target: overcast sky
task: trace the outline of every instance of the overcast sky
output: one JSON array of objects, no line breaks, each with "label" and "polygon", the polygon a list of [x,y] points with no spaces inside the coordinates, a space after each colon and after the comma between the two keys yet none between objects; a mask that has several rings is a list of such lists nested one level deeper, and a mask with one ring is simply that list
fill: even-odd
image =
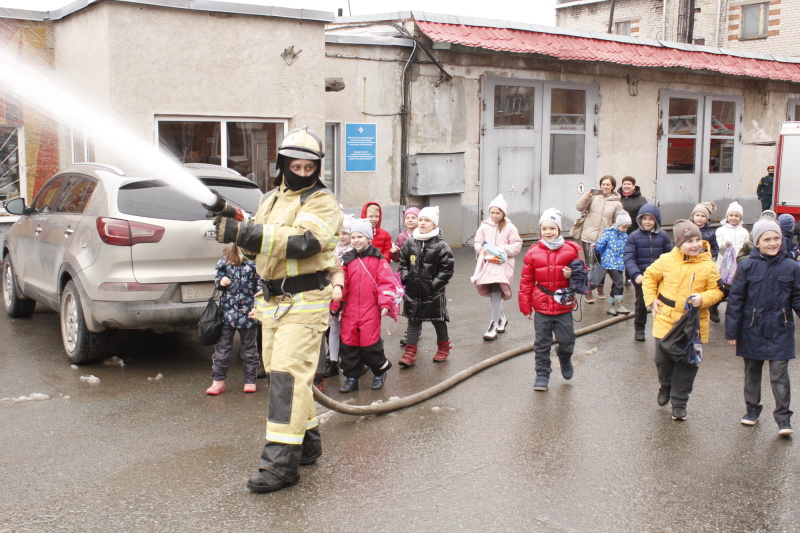
[{"label": "overcast sky", "polygon": [[[463,16],[502,20],[509,20],[534,24],[555,26],[555,8],[556,0],[496,0],[492,1],[436,0],[237,0],[233,3],[259,4],[326,11],[336,13],[341,7],[344,16],[353,16],[412,10]],[[0,7],[6,7],[46,11],[67,5],[72,0],[0,0]]]}]

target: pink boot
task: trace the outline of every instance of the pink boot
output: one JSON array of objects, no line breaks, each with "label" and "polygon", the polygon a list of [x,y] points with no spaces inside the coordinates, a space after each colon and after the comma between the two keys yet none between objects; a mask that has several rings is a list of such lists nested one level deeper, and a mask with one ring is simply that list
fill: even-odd
[{"label": "pink boot", "polygon": [[225,384],[225,380],[217,381],[216,380],[212,382],[212,384],[206,391],[206,395],[218,395],[226,391]]},{"label": "pink boot", "polygon": [[438,347],[437,351],[433,357],[433,362],[444,362],[450,354],[451,348],[450,340],[442,342],[437,341],[437,345]]}]

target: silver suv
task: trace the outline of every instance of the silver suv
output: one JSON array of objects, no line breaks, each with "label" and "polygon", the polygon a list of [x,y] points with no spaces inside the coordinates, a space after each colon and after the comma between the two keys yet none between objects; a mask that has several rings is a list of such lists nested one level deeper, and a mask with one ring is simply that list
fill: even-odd
[{"label": "silver suv", "polygon": [[[186,326],[195,326],[213,291],[214,268],[225,247],[215,241],[215,230],[208,212],[202,205],[161,180],[150,177],[130,177],[116,167],[91,163],[73,164],[46,182],[29,207],[21,197],[5,202],[7,212],[21,216],[7,233],[2,250],[2,285],[6,310],[13,318],[32,315],[37,302],[59,312],[63,343],[68,356],[75,363],[93,363],[105,358],[107,333],[110,329],[145,329],[163,332]],[[216,190],[230,202],[253,214],[262,194],[255,184],[232,170],[213,165],[189,164],[185,168],[211,189]]]}]

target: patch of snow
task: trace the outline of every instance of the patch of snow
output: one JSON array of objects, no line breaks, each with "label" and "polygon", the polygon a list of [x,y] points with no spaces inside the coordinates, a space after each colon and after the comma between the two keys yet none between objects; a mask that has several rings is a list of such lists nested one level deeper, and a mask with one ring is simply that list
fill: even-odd
[{"label": "patch of snow", "polygon": [[100,382],[99,378],[93,375],[90,375],[86,376],[81,376],[79,380],[84,381],[91,384],[95,384]]}]

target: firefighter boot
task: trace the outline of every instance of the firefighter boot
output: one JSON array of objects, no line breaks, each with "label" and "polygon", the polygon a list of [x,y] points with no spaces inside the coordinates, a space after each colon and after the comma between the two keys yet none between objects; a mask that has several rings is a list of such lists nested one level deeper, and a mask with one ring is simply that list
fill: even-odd
[{"label": "firefighter boot", "polygon": [[405,350],[398,364],[403,368],[408,368],[414,366],[416,361],[417,350],[417,346],[409,344],[405,345]]},{"label": "firefighter boot", "polygon": [[292,445],[267,441],[262,453],[260,461],[259,472],[248,480],[247,486],[252,492],[261,493],[273,492],[295,484],[299,481],[298,471],[301,457],[302,447],[298,445]]},{"label": "firefighter boot", "polygon": [[433,357],[433,362],[444,362],[449,355],[451,350],[451,346],[449,340],[443,342],[437,341],[438,348],[436,352]]},{"label": "firefighter boot", "polygon": [[300,462],[300,466],[307,466],[315,463],[322,453],[321,439],[319,431],[319,425],[306,430],[301,448],[302,448]]}]

